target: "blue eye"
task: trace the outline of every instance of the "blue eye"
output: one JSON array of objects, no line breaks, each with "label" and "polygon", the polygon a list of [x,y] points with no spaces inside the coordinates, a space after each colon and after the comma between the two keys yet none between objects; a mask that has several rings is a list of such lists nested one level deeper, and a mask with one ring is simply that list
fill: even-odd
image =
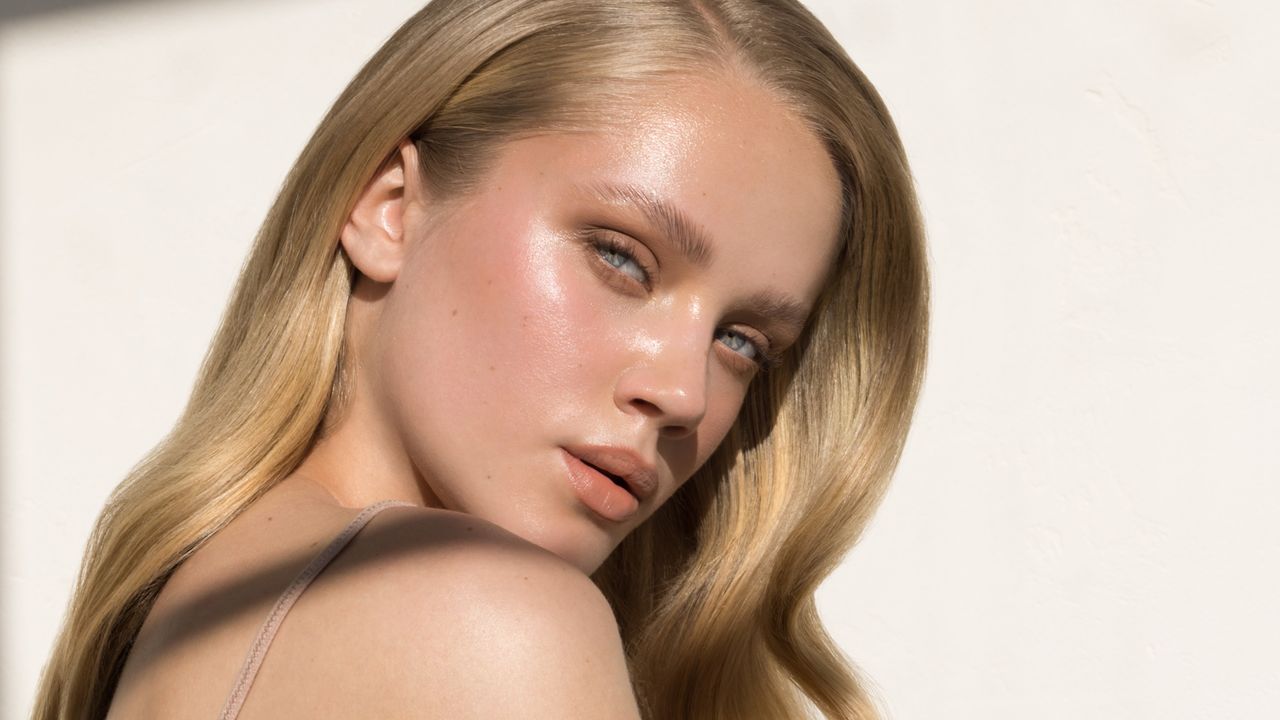
[{"label": "blue eye", "polygon": [[[763,344],[749,338],[746,334],[731,330],[722,330],[717,334],[717,338],[726,338],[724,345],[750,363],[752,367],[762,373],[766,372],[776,366],[779,360],[776,356],[766,351]],[[750,348],[749,356],[739,351],[744,348]]]},{"label": "blue eye", "polygon": [[[602,262],[647,289],[651,287],[653,271],[636,257],[625,242],[610,235],[591,233],[590,244]],[[779,355],[768,352],[768,340],[759,341],[752,338],[749,334],[733,330],[722,330],[717,332],[716,339],[724,338],[728,341],[721,343],[731,350],[735,357],[736,369],[745,373],[753,371],[764,373],[776,366],[780,361]],[[636,276],[624,269],[629,265],[634,268]]]},{"label": "blue eye", "polygon": [[724,343],[736,352],[740,351],[744,347],[749,348],[751,354],[747,356],[754,360],[761,355],[759,348],[742,334],[731,331],[722,331],[718,336],[727,338],[732,341]]},{"label": "blue eye", "polygon": [[635,267],[640,277],[633,277],[636,281],[647,287],[649,282],[649,275],[646,269],[624,248],[616,241],[601,238],[596,244],[596,248],[601,258],[608,264],[617,269],[622,270],[628,263]]}]

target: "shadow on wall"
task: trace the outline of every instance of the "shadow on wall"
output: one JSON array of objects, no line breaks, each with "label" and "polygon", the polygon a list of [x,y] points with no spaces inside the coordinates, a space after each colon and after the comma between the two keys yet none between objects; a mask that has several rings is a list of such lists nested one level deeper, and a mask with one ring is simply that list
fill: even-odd
[{"label": "shadow on wall", "polygon": [[[54,15],[119,6],[154,3],[156,0],[0,0],[0,30],[10,24]],[[0,634],[0,668],[13,667],[10,658],[6,657],[9,646],[6,638]],[[15,419],[0,415],[0,438],[7,438]],[[0,681],[0,708],[8,708],[11,700],[6,694],[7,683]],[[0,592],[0,617],[9,617],[5,594]],[[0,353],[0,378],[8,378],[8,372],[4,365],[4,355]],[[0,189],[5,185],[4,166],[0,164]],[[7,570],[3,565],[3,548],[0,548],[0,576]],[[0,218],[4,215],[3,201],[4,193],[0,191]],[[0,455],[0,469],[8,466],[6,458]],[[0,342],[4,341],[6,328],[0,325]],[[6,399],[0,394],[0,407],[7,407]],[[254,578],[246,578],[246,585],[252,587],[255,583]],[[6,315],[6,308],[0,303],[0,318]],[[0,234],[0,247],[10,240]],[[0,125],[4,124],[4,114],[0,111]],[[47,655],[38,659],[41,664],[48,660]],[[0,146],[0,158],[5,157],[4,148]],[[5,479],[0,476],[0,490],[5,483]],[[0,264],[0,277],[4,276],[4,267]],[[4,450],[5,442],[0,442],[0,454]],[[0,393],[3,393],[4,383],[0,383]],[[4,254],[0,253],[0,263]]]},{"label": "shadow on wall", "polygon": [[11,21],[49,13],[74,10],[109,5],[120,4],[126,0],[5,0],[0,6],[0,24]]}]

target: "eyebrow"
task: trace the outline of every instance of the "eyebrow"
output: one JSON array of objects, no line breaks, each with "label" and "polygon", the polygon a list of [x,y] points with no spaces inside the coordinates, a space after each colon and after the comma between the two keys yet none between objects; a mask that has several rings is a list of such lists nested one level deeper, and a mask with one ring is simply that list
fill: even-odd
[{"label": "eyebrow", "polygon": [[609,204],[629,206],[638,209],[648,222],[670,239],[678,251],[692,264],[704,269],[711,264],[713,257],[712,243],[702,226],[694,222],[682,211],[670,203],[654,196],[632,184],[615,184],[604,182],[594,182],[584,188],[599,200]]},{"label": "eyebrow", "polygon": [[794,341],[807,321],[809,313],[805,306],[787,295],[771,291],[762,291],[751,295],[747,299],[747,306],[754,308],[765,320],[775,320],[783,326],[786,330],[788,337],[780,340],[784,342]]},{"label": "eyebrow", "polygon": [[[714,256],[713,243],[702,226],[694,221],[678,207],[629,183],[617,184],[600,181],[588,184],[579,188],[601,201],[613,205],[628,206],[639,210],[649,224],[655,227],[670,240],[680,254],[691,264],[704,269],[710,266]],[[783,325],[793,340],[806,323],[809,313],[805,305],[787,294],[775,291],[759,291],[746,298],[747,307],[752,308],[762,320],[775,321]]]}]

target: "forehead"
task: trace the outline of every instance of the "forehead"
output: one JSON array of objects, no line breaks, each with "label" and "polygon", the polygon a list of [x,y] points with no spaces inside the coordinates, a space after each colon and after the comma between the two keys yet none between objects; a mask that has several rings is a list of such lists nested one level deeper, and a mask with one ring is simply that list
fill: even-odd
[{"label": "forehead", "polygon": [[812,302],[838,247],[837,233],[840,223],[840,182],[825,148],[814,133],[773,94],[751,82],[729,78],[702,78],[654,89],[623,105],[596,108],[602,119],[600,132],[541,135],[513,142],[496,171],[535,177],[538,191],[550,200],[567,199],[625,206],[627,197],[645,196],[675,210],[704,236],[713,252],[712,272],[735,276],[757,289],[782,289],[806,303]]}]

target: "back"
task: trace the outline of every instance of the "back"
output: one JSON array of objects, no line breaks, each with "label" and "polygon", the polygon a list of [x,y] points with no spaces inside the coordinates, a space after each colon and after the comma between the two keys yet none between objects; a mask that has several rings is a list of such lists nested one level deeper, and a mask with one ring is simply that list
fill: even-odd
[{"label": "back", "polygon": [[285,590],[277,601],[253,640],[243,666],[220,715],[220,720],[234,720],[238,717],[263,661],[281,625],[300,596],[327,566],[346,546],[361,529],[379,513],[391,507],[414,507],[410,503],[394,500],[385,500],[367,506],[350,521],[339,534],[304,567]]},{"label": "back", "polygon": [[[418,507],[388,507],[373,518],[317,576],[282,621],[240,710],[239,718],[436,717],[638,717],[611,609],[587,577],[554,555],[492,525],[463,514]],[[255,636],[292,579],[359,512],[305,492],[272,490],[184,564],[163,590],[126,665],[109,717],[217,717],[231,694]]]},{"label": "back", "polygon": [[285,481],[266,493],[177,568],[161,591],[140,630],[118,681],[107,718],[188,717],[218,717],[243,665],[253,639],[282,593],[308,562],[350,522],[360,510],[339,507],[313,485]]}]

